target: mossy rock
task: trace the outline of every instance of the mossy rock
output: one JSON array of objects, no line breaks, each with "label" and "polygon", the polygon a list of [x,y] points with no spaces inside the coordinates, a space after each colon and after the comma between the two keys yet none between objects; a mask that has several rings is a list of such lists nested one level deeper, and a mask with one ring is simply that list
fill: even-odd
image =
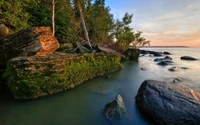
[{"label": "mossy rock", "polygon": [[8,86],[11,92],[16,99],[32,99],[53,94],[73,88],[78,85],[84,82],[97,76],[109,73],[120,69],[123,67],[120,63],[120,56],[113,54],[106,54],[100,53],[94,54],[72,55],[60,53],[56,53],[43,56],[18,57],[10,60],[7,65],[6,71],[3,76],[8,79]]}]

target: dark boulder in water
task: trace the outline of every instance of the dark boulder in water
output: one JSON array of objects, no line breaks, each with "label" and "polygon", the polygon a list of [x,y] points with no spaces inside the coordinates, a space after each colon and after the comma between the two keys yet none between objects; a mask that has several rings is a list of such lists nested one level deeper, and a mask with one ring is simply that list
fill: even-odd
[{"label": "dark boulder in water", "polygon": [[163,52],[163,54],[167,55],[171,55],[171,53],[167,52]]},{"label": "dark boulder in water", "polygon": [[181,60],[198,60],[196,58],[188,56],[183,56],[182,55]]},{"label": "dark boulder in water", "polygon": [[149,52],[145,50],[140,50],[140,52],[139,50],[140,54],[149,54]]},{"label": "dark boulder in water", "polygon": [[154,52],[153,55],[158,57],[162,56],[162,53],[160,52]]},{"label": "dark boulder in water", "polygon": [[162,61],[156,64],[163,66],[170,65],[172,65],[170,64],[174,62],[171,61]]},{"label": "dark boulder in water", "polygon": [[119,120],[125,117],[126,113],[126,110],[125,105],[121,96],[119,95],[118,95],[115,100],[110,103],[109,103],[106,105],[104,110],[103,111],[103,115],[109,120],[113,123],[115,123],[117,119],[118,120]]},{"label": "dark boulder in water", "polygon": [[151,80],[147,80],[142,83],[142,84],[139,89],[136,98],[136,102],[138,107],[141,112],[145,115],[157,125],[199,125],[200,121],[200,94],[191,89],[176,84],[157,81]]}]

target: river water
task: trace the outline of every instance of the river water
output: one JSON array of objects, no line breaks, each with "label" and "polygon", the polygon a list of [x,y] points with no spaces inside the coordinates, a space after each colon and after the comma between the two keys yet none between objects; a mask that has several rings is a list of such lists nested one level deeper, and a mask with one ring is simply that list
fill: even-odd
[{"label": "river water", "polygon": [[[125,66],[123,69],[110,74],[107,76],[101,76],[94,79],[88,81],[71,90],[57,94],[52,96],[41,98],[36,100],[22,101],[18,101],[14,99],[11,95],[6,92],[0,94],[0,125],[111,125],[110,123],[101,113],[105,105],[113,100],[119,94],[123,97],[126,107],[127,111],[127,115],[123,121],[121,121],[120,125],[149,125],[150,123],[142,117],[138,110],[136,106],[135,99],[136,94],[139,87],[144,80],[149,79],[165,81],[170,82],[175,78],[180,78],[181,82],[176,84],[178,84],[189,87],[199,92],[200,92],[200,61],[186,61],[180,60],[181,56],[189,55],[200,59],[200,49],[190,48],[154,48],[150,50],[159,51],[167,51],[172,53],[174,55],[170,55],[173,59],[174,63],[169,66],[161,66],[157,65],[154,61],[155,57],[148,56],[144,56],[139,58],[138,62],[130,61],[125,61],[121,63]],[[168,68],[176,66],[178,70],[174,72],[169,71]],[[179,67],[186,67],[190,69],[182,69]],[[145,71],[141,70],[142,67]]]}]

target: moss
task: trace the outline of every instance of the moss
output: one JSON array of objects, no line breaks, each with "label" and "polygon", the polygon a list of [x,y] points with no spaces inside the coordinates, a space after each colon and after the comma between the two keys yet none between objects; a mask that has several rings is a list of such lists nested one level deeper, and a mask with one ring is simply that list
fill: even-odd
[{"label": "moss", "polygon": [[[45,56],[37,56],[27,57],[16,59],[9,60],[6,71],[4,75],[8,80],[8,86],[11,92],[15,98],[20,99],[31,99],[49,95],[63,91],[74,87],[88,80],[100,75],[109,73],[117,70],[122,68],[122,65],[120,63],[120,56],[118,55],[98,53],[99,54],[87,54],[76,56],[67,56],[64,54],[53,54]],[[20,66],[19,63],[17,63],[20,62]]]}]

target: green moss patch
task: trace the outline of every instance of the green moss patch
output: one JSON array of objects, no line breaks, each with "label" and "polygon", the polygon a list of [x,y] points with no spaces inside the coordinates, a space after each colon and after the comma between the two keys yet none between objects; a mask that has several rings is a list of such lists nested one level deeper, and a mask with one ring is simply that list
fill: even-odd
[{"label": "green moss patch", "polygon": [[121,69],[122,65],[120,63],[120,55],[108,54],[99,53],[97,54],[71,55],[59,53],[55,53],[57,54],[52,54],[44,56],[19,57],[12,59],[8,62],[6,71],[3,76],[8,79],[8,86],[11,92],[15,98],[20,99],[32,99],[57,93],[72,88],[84,82],[97,76],[105,74]]}]

